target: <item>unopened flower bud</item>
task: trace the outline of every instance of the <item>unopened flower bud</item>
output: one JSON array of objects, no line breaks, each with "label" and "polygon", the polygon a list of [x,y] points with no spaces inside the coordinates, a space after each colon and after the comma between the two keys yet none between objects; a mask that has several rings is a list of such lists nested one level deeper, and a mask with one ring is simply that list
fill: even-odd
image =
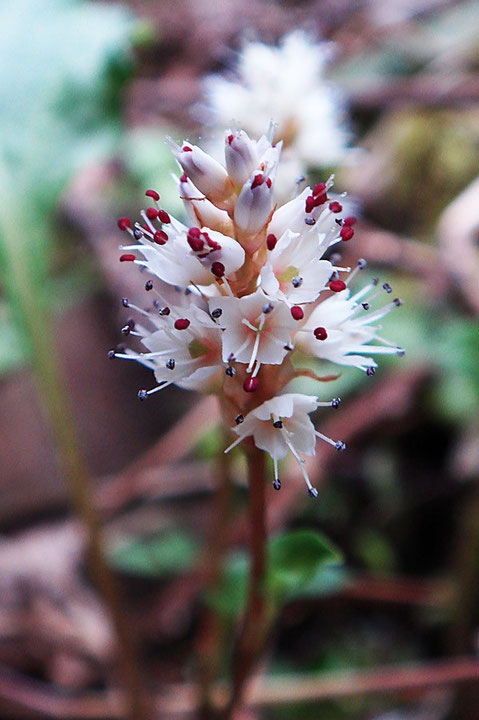
[{"label": "unopened flower bud", "polygon": [[235,222],[244,233],[254,234],[258,233],[266,224],[273,208],[273,195],[272,184],[270,180],[260,173],[255,173],[243,187],[236,202],[234,214]]},{"label": "unopened flower bud", "polygon": [[230,131],[226,133],[225,144],[225,158],[227,171],[234,184],[239,188],[245,184],[252,173],[257,166],[258,160],[255,145],[244,131],[241,131],[233,133]]},{"label": "unopened flower bud", "polygon": [[233,185],[225,168],[216,160],[197,146],[186,143],[181,148],[173,143],[172,149],[178,162],[199,192],[220,208],[225,209],[229,207],[231,197],[234,191]]}]

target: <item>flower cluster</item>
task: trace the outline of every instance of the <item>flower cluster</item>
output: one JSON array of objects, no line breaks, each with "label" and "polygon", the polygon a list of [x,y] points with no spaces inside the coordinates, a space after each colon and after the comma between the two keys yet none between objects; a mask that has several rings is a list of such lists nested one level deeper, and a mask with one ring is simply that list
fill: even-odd
[{"label": "flower cluster", "polygon": [[170,141],[182,174],[177,180],[189,225],[180,222],[161,208],[159,195],[153,190],[146,191],[151,206],[141,213],[142,220],[133,224],[128,218],[120,218],[118,225],[131,239],[122,247],[121,262],[132,262],[148,275],[145,286],[150,300],[147,307],[137,307],[124,297],[123,304],[138,315],[126,323],[122,333],[139,337],[144,349],[140,352],[130,349],[110,351],[110,356],[137,360],[154,371],[157,386],[138,392],[141,400],[173,383],[181,387],[219,395],[237,438],[227,451],[251,435],[256,445],[271,455],[275,469],[274,487],[279,490],[278,461],[290,452],[298,462],[311,495],[317,496],[304,468],[304,455],[313,455],[318,437],[342,451],[345,443],[333,440],[316,431],[309,415],[319,407],[339,407],[339,397],[328,401],[284,391],[292,379],[312,371],[295,369],[294,356],[309,355],[344,365],[352,365],[372,375],[376,366],[374,354],[402,354],[402,350],[378,335],[377,321],[402,302],[398,299],[374,309],[377,296],[391,293],[390,285],[373,280],[353,294],[350,289],[351,281],[367,264],[361,259],[354,269],[338,266],[324,255],[333,245],[350,241],[354,235],[355,217],[344,217],[340,197],[331,195],[333,180],[307,188],[294,199],[277,208],[274,201],[274,184],[281,153],[281,143],[274,145],[272,135],[254,141],[242,130],[229,131],[225,135],[225,163],[220,163],[188,141],[179,146]]},{"label": "flower cluster", "polygon": [[235,76],[230,78],[219,75],[208,76],[205,81],[206,106],[203,115],[207,124],[223,128],[234,119],[250,136],[260,136],[273,117],[276,124],[276,137],[284,141],[284,152],[276,186],[277,197],[286,197],[294,187],[294,180],[307,173],[308,169],[333,166],[342,161],[347,151],[349,137],[338,91],[325,80],[324,74],[331,52],[331,43],[316,42],[304,32],[296,30],[284,36],[278,46],[266,45],[260,42],[245,42],[239,55]]}]

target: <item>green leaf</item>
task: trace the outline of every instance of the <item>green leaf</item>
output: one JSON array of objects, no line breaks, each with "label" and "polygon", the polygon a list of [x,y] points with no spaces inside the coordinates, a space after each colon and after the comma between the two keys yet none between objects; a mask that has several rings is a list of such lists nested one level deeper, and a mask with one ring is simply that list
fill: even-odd
[{"label": "green leaf", "polygon": [[342,560],[341,554],[324,535],[312,530],[297,530],[275,538],[270,541],[268,550],[269,560],[269,583],[275,593],[281,596],[290,597],[301,592],[308,584],[317,572],[326,565],[333,564],[339,564]]},{"label": "green leaf", "polygon": [[178,530],[174,530],[170,532],[143,539],[136,539],[125,543],[111,552],[111,562],[114,567],[125,573],[156,578],[184,572],[191,568],[198,556],[199,550],[197,541],[185,532]]},{"label": "green leaf", "polygon": [[[344,584],[347,578],[346,574],[327,572],[332,564],[339,564],[343,561],[341,554],[323,534],[310,530],[297,530],[271,539],[267,546],[268,569],[264,585],[267,603],[274,609],[278,609],[285,600],[306,595],[317,595],[333,592]],[[208,600],[219,613],[228,616],[234,616],[244,611],[247,596],[249,568],[249,559],[245,552],[230,553],[225,562],[221,584],[209,594]]]}]

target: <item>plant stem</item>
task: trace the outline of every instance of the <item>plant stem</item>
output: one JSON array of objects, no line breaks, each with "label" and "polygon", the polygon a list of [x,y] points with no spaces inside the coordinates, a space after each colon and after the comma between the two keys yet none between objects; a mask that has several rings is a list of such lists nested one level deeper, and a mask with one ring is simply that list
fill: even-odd
[{"label": "plant stem", "polygon": [[[212,607],[205,607],[200,623],[200,629],[196,645],[199,686],[199,697],[198,720],[207,720],[215,716],[216,711],[212,697],[212,689],[216,679],[224,648],[225,622]],[[213,589],[220,579],[222,562],[229,543],[228,532],[232,509],[232,495],[233,487],[231,475],[231,457],[222,453],[218,461],[217,484],[215,492],[213,512],[213,520],[209,545],[204,562],[207,579],[207,586]],[[226,434],[222,432],[225,448],[228,444]]]},{"label": "plant stem", "polygon": [[233,656],[232,689],[228,702],[221,716],[223,720],[229,720],[242,702],[246,683],[256,664],[259,655],[263,647],[269,625],[264,585],[266,569],[266,528],[265,495],[266,490],[265,473],[265,454],[253,445],[244,443],[249,476],[250,546],[251,564],[248,602],[240,635]]},{"label": "plant stem", "polygon": [[[116,635],[119,660],[123,679],[127,691],[128,715],[132,720],[145,720],[147,714],[140,672],[128,624],[122,609],[117,584],[105,558],[103,536],[100,521],[93,502],[88,470],[77,440],[72,414],[57,359],[58,355],[51,318],[45,300],[44,278],[35,273],[34,250],[29,253],[29,244],[36,242],[35,228],[30,234],[26,228],[23,213],[15,213],[14,201],[9,205],[6,200],[6,206],[3,210],[3,221],[2,233],[6,286],[19,325],[22,329],[30,349],[36,382],[51,428],[57,450],[66,480],[73,509],[86,528],[88,535],[89,563],[93,578],[108,610]],[[25,234],[20,237],[17,230],[20,226]]]}]

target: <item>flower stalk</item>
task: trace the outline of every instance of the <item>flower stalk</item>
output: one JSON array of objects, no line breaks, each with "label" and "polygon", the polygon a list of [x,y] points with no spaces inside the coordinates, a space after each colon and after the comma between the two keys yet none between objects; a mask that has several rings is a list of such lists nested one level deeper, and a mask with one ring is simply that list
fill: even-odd
[{"label": "flower stalk", "polygon": [[226,706],[221,716],[221,720],[230,720],[242,701],[247,681],[257,662],[264,645],[269,624],[269,612],[265,584],[267,564],[266,551],[266,504],[265,455],[255,447],[252,442],[248,442],[244,448],[247,463],[249,484],[249,510],[250,532],[249,537],[250,563],[250,577],[247,604],[240,633],[233,653],[232,690]]},{"label": "flower stalk", "polygon": [[[338,256],[328,255],[330,248],[353,240],[356,220],[343,210],[343,196],[333,195],[333,178],[305,189],[284,205],[275,197],[275,185],[283,143],[274,144],[272,128],[256,142],[240,130],[227,130],[225,137],[225,161],[223,165],[192,143],[172,146],[181,169],[178,184],[189,224],[184,224],[161,208],[159,194],[150,189],[145,194],[154,204],[141,213],[141,223],[120,218],[118,225],[128,238],[119,261],[135,264],[148,277],[144,286],[150,300],[137,306],[125,297],[122,304],[134,313],[121,331],[138,339],[144,349],[112,349],[108,356],[138,361],[153,371],[158,385],[138,392],[141,401],[171,385],[216,395],[221,403],[225,427],[231,427],[235,440],[224,450],[225,454],[241,443],[247,458],[249,487],[251,572],[247,606],[234,654],[232,692],[221,717],[228,720],[241,702],[247,680],[260,655],[275,611],[265,594],[266,478],[265,451],[273,458],[273,490],[281,490],[279,461],[292,454],[311,498],[319,496],[306,471],[305,457],[314,455],[318,439],[340,452],[346,448],[344,442],[327,437],[317,429],[309,416],[320,408],[339,408],[340,398],[324,399],[295,392],[289,386],[300,373],[324,382],[336,374],[294,369],[295,352],[340,365],[356,367],[372,377],[377,366],[375,356],[383,354],[401,355],[405,351],[381,336],[378,321],[403,303],[397,298],[386,304],[380,300],[392,292],[391,286],[374,278],[354,293],[349,286],[368,263],[360,258],[355,268],[340,266]],[[202,712],[208,713],[211,668],[203,673]],[[207,647],[211,658],[219,656],[213,645]]]}]

